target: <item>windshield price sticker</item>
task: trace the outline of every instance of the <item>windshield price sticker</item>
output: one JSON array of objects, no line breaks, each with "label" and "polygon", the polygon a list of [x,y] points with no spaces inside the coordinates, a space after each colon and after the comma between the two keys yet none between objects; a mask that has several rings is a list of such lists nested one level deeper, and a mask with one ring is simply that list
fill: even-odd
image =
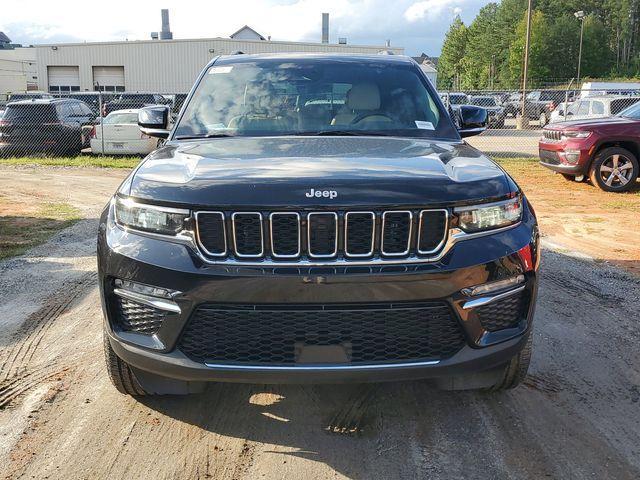
[{"label": "windshield price sticker", "polygon": [[416,126],[418,129],[433,130],[435,129],[432,123],[433,122],[425,121],[415,121]]}]

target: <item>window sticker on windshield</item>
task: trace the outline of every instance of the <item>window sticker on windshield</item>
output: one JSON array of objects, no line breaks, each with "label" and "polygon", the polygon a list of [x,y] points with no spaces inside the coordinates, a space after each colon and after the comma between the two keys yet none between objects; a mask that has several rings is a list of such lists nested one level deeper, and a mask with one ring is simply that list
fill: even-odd
[{"label": "window sticker on windshield", "polygon": [[434,126],[433,126],[432,122],[426,121],[415,121],[416,127],[419,129],[434,130]]},{"label": "window sticker on windshield", "polygon": [[233,66],[214,66],[209,69],[208,74],[225,74],[231,72],[233,68]]}]

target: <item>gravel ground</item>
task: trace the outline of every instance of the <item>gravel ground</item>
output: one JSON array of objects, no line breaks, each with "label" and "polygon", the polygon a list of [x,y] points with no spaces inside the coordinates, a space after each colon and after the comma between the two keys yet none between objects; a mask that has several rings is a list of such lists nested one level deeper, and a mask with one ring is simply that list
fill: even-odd
[{"label": "gravel ground", "polygon": [[[374,479],[387,478],[588,478],[635,479],[640,477],[640,356],[638,322],[640,280],[611,267],[545,248],[539,301],[535,323],[534,356],[530,376],[524,386],[504,394],[436,392],[423,382],[328,386],[281,386],[212,384],[204,394],[188,397],[137,400],[118,394],[110,384],[103,364],[101,346],[101,313],[95,279],[95,211],[87,206],[88,219],[63,232],[25,256],[0,263],[0,346],[0,478],[246,478]],[[70,189],[86,181],[69,179]]]}]

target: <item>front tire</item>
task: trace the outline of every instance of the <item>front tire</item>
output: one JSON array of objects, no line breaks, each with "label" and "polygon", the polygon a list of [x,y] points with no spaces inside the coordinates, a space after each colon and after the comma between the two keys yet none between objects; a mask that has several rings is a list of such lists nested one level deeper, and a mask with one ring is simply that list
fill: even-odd
[{"label": "front tire", "polygon": [[150,394],[140,384],[130,366],[116,355],[111,346],[106,331],[103,335],[103,342],[104,352],[107,370],[111,382],[120,393],[132,396],[145,396]]},{"label": "front tire", "polygon": [[206,383],[202,382],[184,381],[161,376],[135,368],[130,365],[117,356],[110,343],[107,332],[103,332],[103,344],[107,370],[112,383],[120,393],[136,397],[158,395],[184,395],[198,393],[202,393],[206,387]]},{"label": "front tire", "polygon": [[527,375],[530,363],[532,352],[533,335],[531,331],[523,349],[515,356],[511,360],[504,368],[501,378],[491,387],[487,389],[488,391],[495,392],[503,391],[515,388],[523,382]]},{"label": "front tire", "polygon": [[603,190],[609,192],[623,192],[634,186],[639,174],[639,166],[638,161],[634,154],[624,148],[618,147],[609,147],[598,152],[592,163],[589,174],[591,182]]}]

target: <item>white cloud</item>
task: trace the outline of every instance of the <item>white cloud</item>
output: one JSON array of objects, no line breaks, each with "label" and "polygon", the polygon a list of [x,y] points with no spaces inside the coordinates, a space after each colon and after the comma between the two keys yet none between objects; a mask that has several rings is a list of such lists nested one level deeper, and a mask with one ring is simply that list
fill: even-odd
[{"label": "white cloud", "polygon": [[425,0],[414,3],[408,7],[404,13],[404,17],[410,22],[414,22],[425,18],[434,19],[442,15],[443,12],[450,11],[456,12],[456,10],[461,11],[460,7],[454,7],[453,4],[458,2],[450,0]]},{"label": "white cloud", "polygon": [[166,0],[160,3],[150,0],[135,1],[125,0],[109,0],[108,6],[98,7],[73,0],[52,2],[48,0],[31,0],[27,9],[22,2],[0,0],[2,7],[0,17],[0,31],[4,31],[13,41],[25,44],[150,39],[150,32],[160,30],[160,8],[169,8],[171,28],[175,38],[193,38],[226,37],[246,24],[274,40],[307,41],[320,41],[321,12],[330,12],[330,41],[335,43],[339,37],[347,37],[350,43],[382,45],[389,38],[394,46],[404,46],[408,54],[417,54],[423,51],[437,55],[448,24],[441,16],[455,12],[459,5],[465,5],[465,14],[472,16],[486,0],[380,0],[243,0],[204,2],[197,0]]}]

